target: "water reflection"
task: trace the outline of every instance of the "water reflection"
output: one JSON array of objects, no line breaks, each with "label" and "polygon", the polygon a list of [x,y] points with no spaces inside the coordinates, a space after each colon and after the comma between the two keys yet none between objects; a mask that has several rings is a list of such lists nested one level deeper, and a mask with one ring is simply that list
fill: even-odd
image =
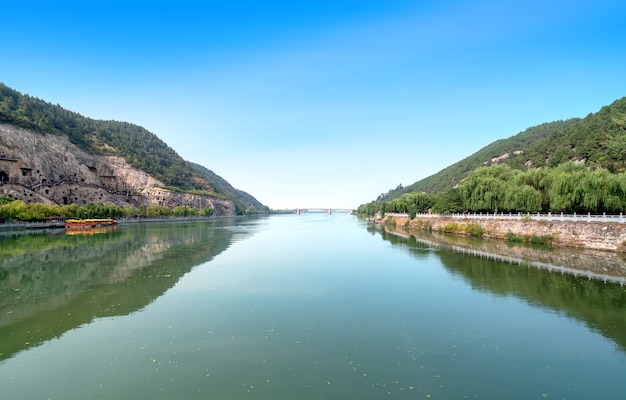
[{"label": "water reflection", "polygon": [[464,280],[475,290],[488,292],[498,296],[515,296],[529,303],[578,320],[617,344],[622,351],[626,352],[626,288],[623,284],[626,270],[622,254],[596,251],[582,251],[574,249],[560,249],[523,245],[511,245],[502,241],[461,238],[435,234],[411,235],[372,228],[379,231],[384,239],[403,248],[417,258],[421,258],[436,255],[450,273]]},{"label": "water reflection", "polygon": [[143,308],[159,297],[195,266],[208,261],[226,249],[232,243],[250,234],[246,231],[233,229],[235,222],[229,218],[220,220],[183,223],[125,224],[114,230],[94,235],[66,235],[63,231],[47,234],[6,236],[0,239],[0,361],[12,357],[15,353],[59,336],[67,331],[88,323],[96,318],[130,314]]}]

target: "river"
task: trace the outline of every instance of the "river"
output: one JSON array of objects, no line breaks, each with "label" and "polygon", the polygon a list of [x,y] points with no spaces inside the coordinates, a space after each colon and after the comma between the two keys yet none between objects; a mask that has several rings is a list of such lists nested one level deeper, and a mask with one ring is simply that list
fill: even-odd
[{"label": "river", "polygon": [[[570,269],[548,269],[460,251],[421,238],[396,236],[347,214],[307,214],[205,221],[126,224],[90,235],[66,235],[62,230],[39,234],[0,237],[0,399],[460,399],[622,399],[626,389],[626,286],[617,281],[566,273]],[[536,249],[515,247],[510,253],[531,253]]]}]

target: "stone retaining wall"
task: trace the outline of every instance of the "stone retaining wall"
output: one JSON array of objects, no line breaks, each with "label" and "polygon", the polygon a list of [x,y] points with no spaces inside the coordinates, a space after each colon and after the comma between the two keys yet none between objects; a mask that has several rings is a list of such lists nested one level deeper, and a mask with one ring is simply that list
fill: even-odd
[{"label": "stone retaining wall", "polygon": [[528,238],[534,236],[541,238],[549,238],[550,245],[622,252],[626,252],[626,224],[587,222],[535,221],[493,220],[484,220],[468,219],[464,220],[444,218],[410,219],[404,217],[386,217],[385,222],[395,221],[396,226],[403,226],[409,231],[424,231],[429,230],[437,232],[450,232],[450,228],[456,224],[455,234],[467,234],[472,225],[480,225],[484,237],[508,240],[510,235],[522,238]]}]

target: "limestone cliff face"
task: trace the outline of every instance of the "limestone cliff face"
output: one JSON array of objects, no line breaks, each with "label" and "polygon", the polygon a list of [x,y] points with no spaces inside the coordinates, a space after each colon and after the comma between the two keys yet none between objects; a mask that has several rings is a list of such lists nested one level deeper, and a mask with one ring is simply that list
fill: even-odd
[{"label": "limestone cliff face", "polygon": [[183,205],[199,208],[212,207],[215,215],[222,216],[236,214],[233,202],[205,196],[175,193],[162,189],[165,184],[142,171],[130,166],[123,158],[116,156],[102,156],[89,154],[70,142],[66,136],[43,134],[5,124],[0,124],[0,194],[31,203],[38,202],[49,204],[84,204],[92,202],[112,203],[124,207],[130,205],[137,206],[161,205],[171,207]]}]

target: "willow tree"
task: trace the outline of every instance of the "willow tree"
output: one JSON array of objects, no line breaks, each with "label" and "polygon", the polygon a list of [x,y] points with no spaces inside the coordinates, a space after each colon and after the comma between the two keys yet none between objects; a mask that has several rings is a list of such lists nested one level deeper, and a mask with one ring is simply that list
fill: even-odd
[{"label": "willow tree", "polygon": [[549,171],[549,179],[547,179],[548,184],[546,188],[547,194],[549,198],[549,211],[556,212],[563,212],[584,211],[581,207],[581,198],[584,193],[584,189],[580,186],[580,182],[584,179],[587,169],[584,165],[570,162],[558,166],[559,167]]},{"label": "willow tree", "polygon": [[507,192],[511,192],[511,183],[514,179],[521,171],[512,169],[506,165],[497,165],[495,166],[478,168],[470,173],[466,179],[459,186],[459,192],[464,203],[465,208],[472,211],[509,211],[511,209],[505,200],[507,197]]},{"label": "willow tree", "polygon": [[623,211],[625,204],[624,200],[626,193],[625,189],[626,185],[626,177],[623,175],[611,174],[607,169],[597,169],[592,171],[587,172],[579,182],[577,188],[580,194],[580,207],[585,210],[591,212],[614,212]]}]

